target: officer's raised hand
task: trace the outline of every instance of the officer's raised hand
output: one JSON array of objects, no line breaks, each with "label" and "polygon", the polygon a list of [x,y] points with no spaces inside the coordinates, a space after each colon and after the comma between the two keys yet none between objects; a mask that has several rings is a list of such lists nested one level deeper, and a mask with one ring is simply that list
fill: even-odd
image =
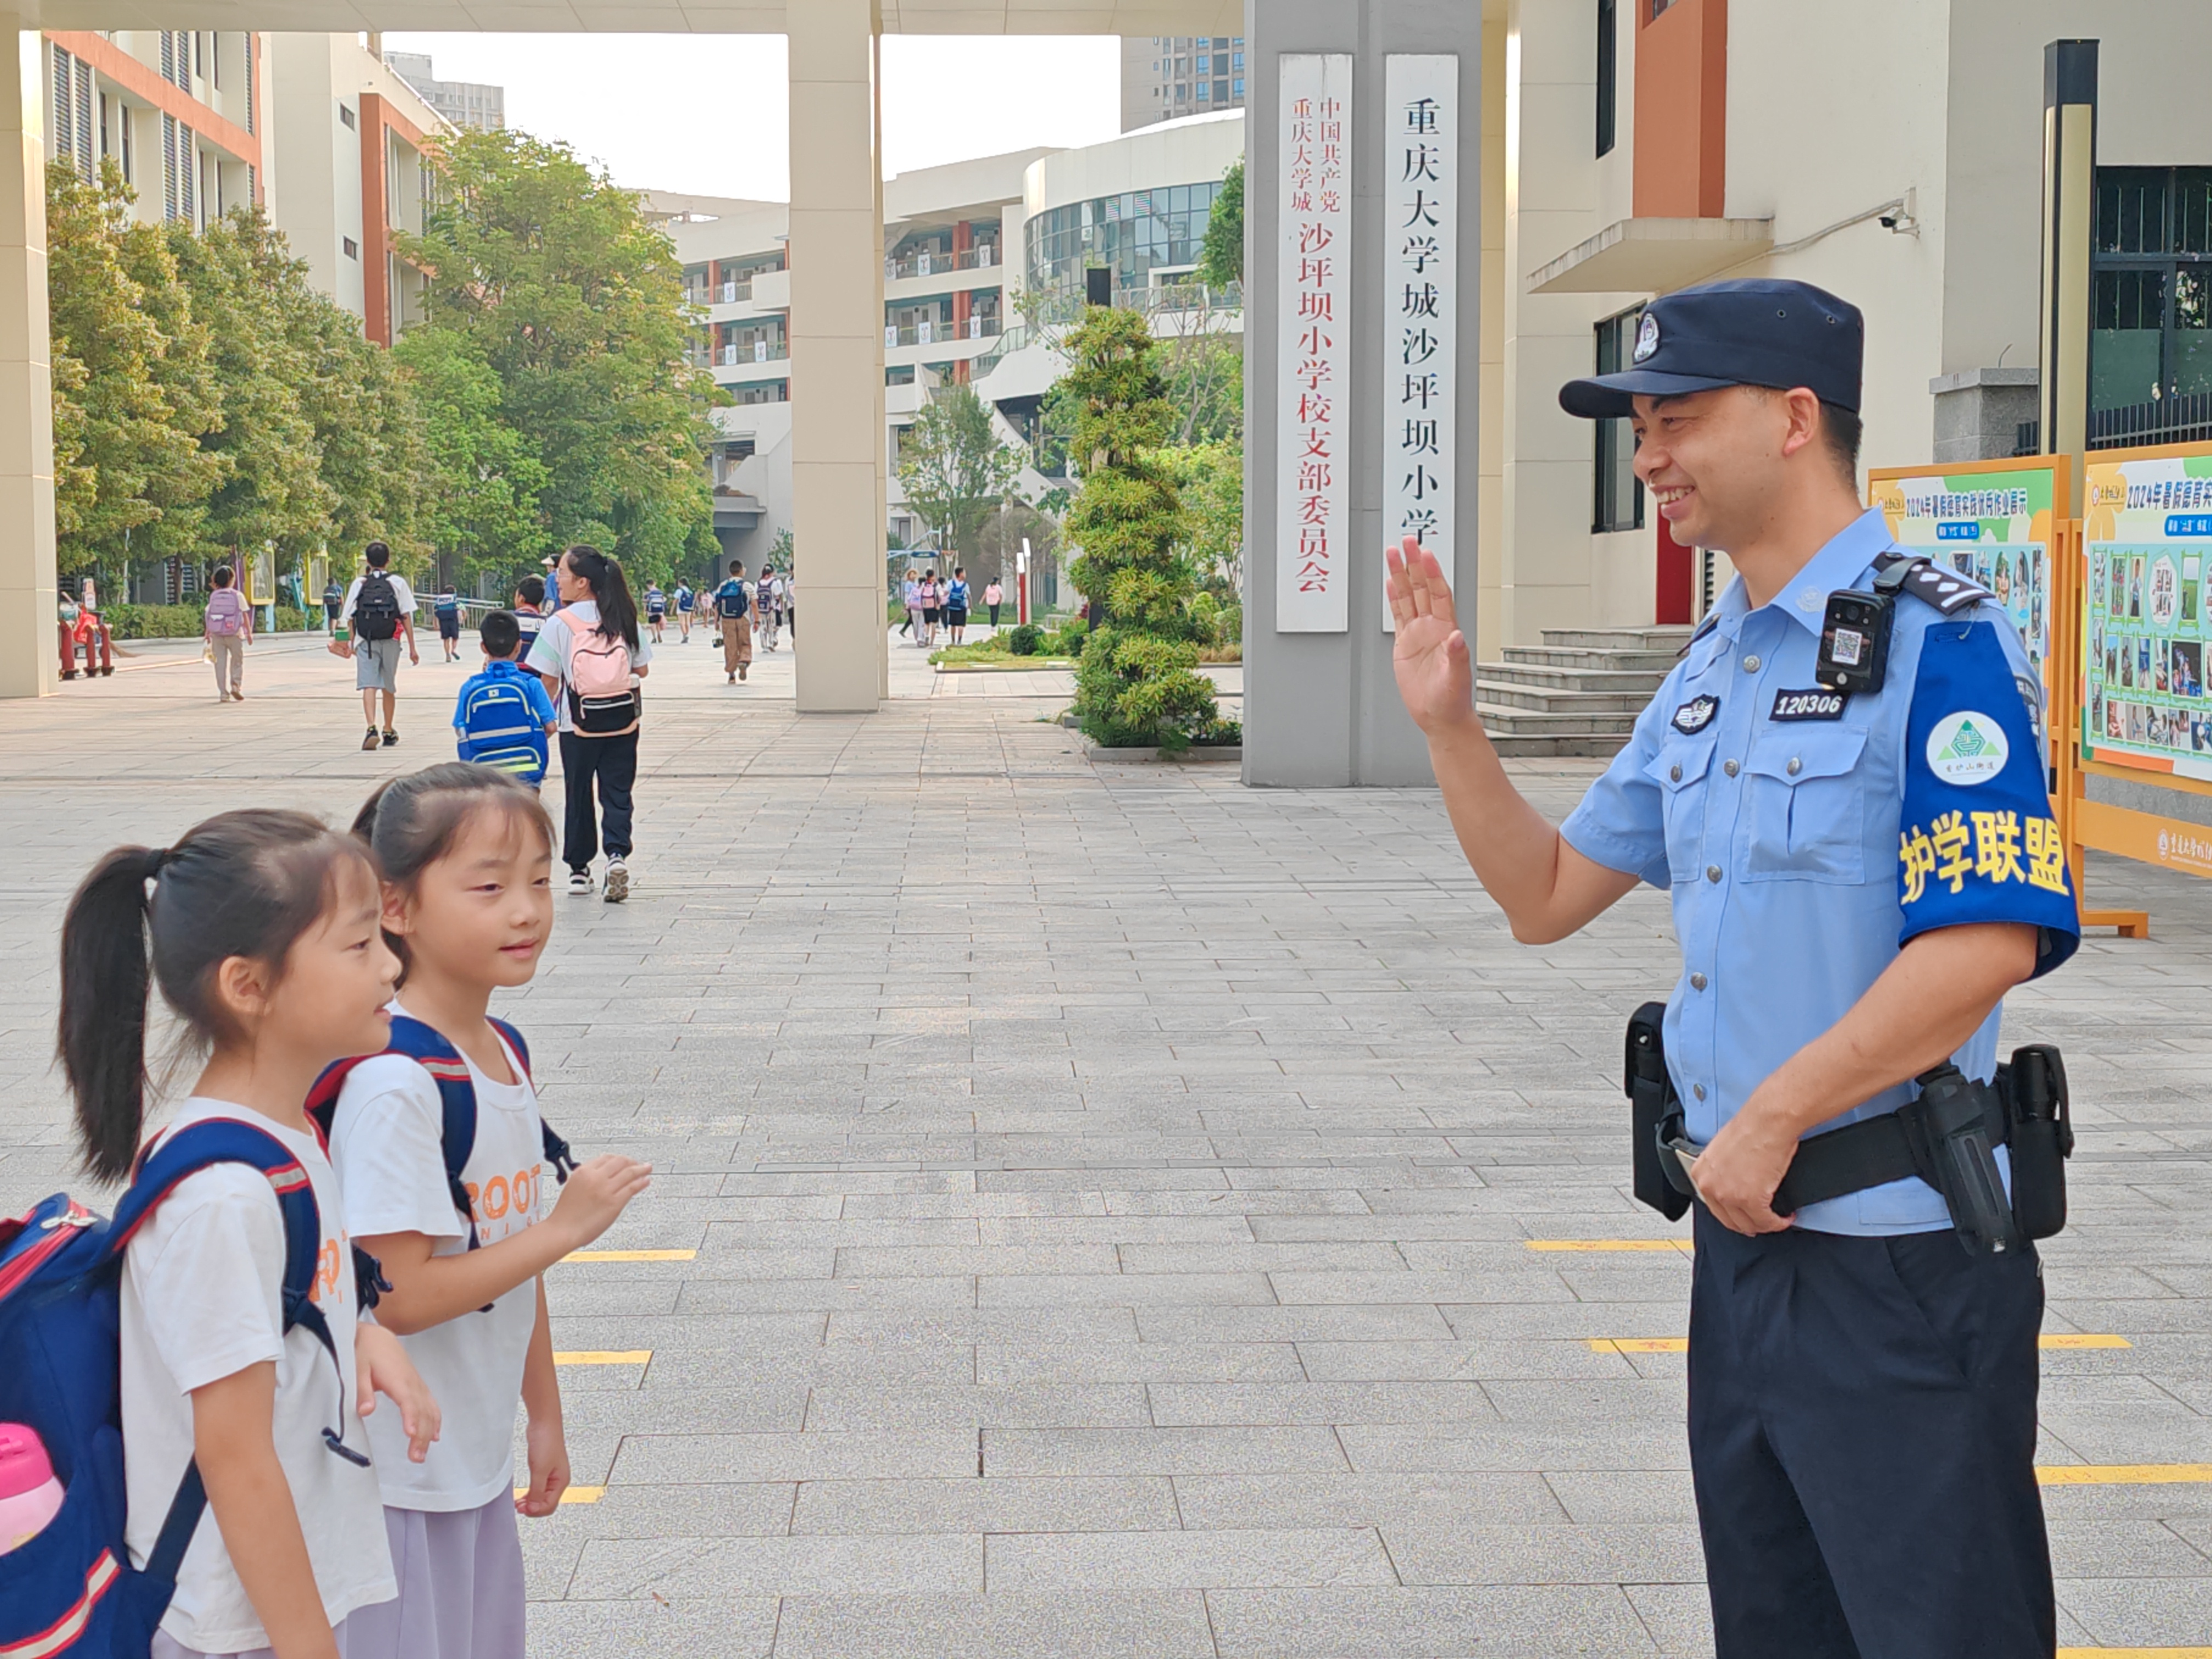
[{"label": "officer's raised hand", "polygon": [[1453,595],[1437,560],[1409,535],[1400,548],[1386,549],[1389,598],[1395,618],[1394,671],[1402,699],[1418,726],[1431,736],[1455,726],[1476,725],[1473,705],[1473,671],[1468,641],[1457,624]]}]

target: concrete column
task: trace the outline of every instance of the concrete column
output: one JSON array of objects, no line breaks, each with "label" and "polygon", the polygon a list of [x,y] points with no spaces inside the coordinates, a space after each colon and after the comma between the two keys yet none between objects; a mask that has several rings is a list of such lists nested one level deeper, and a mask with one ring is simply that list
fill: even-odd
[{"label": "concrete column", "polygon": [[[1482,313],[1484,71],[1481,7],[1471,0],[1247,0],[1246,515],[1244,781],[1262,787],[1397,786],[1431,782],[1425,745],[1396,696],[1382,598],[1381,322],[1383,266],[1384,60],[1387,53],[1457,53],[1460,62],[1457,417],[1458,563],[1465,630],[1476,638]],[[1286,532],[1276,507],[1277,422],[1290,396],[1279,385],[1275,343],[1296,321],[1280,315],[1278,292],[1280,180],[1276,147],[1281,56],[1299,52],[1354,55],[1352,335],[1348,384],[1340,406],[1351,410],[1348,627],[1345,633],[1276,633],[1277,551]]]},{"label": "concrete column", "polygon": [[0,524],[7,527],[0,544],[0,696],[18,697],[49,695],[58,684],[57,579],[46,235],[43,191],[44,151],[39,34],[20,32],[11,11],[0,16]]},{"label": "concrete column", "polygon": [[793,520],[806,628],[798,659],[798,703],[801,712],[874,712],[887,674],[884,598],[885,475],[879,125],[875,87],[879,20],[873,0],[810,0],[787,9],[790,96],[790,233]]}]

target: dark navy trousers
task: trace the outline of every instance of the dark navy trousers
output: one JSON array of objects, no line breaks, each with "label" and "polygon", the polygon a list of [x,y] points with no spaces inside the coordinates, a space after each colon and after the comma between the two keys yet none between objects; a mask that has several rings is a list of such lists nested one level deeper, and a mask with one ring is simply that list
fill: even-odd
[{"label": "dark navy trousers", "polygon": [[1950,1231],[1885,1238],[1842,1237],[1796,1229],[1752,1239],[1726,1230],[1697,1208],[1688,1376],[1689,1437],[1719,1659],[2051,1659],[2056,1650],[2055,1598],[2043,1512],[2033,1470],[2043,1282],[2032,1245],[2008,1257],[1970,1259]]}]

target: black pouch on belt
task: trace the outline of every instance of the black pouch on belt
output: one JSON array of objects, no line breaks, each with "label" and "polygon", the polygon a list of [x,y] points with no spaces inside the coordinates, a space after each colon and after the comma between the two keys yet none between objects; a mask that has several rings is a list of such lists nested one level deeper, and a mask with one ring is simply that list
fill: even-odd
[{"label": "black pouch on belt", "polygon": [[2074,1147],[2067,1083],[2062,1059],[2055,1045],[2036,1044],[2016,1048],[2008,1065],[1997,1067],[1996,1086],[2004,1098],[2008,1117],[2012,1211],[2021,1235],[2029,1239],[2048,1238],[2063,1230],[2067,1218],[2065,1164]]},{"label": "black pouch on belt", "polygon": [[1670,1116],[1679,1116],[1664,1057],[1662,1030],[1667,1005],[1655,1000],[1641,1006],[1629,1021],[1626,1041],[1625,1088],[1632,1106],[1632,1188],[1635,1198],[1674,1221],[1687,1212],[1691,1200],[1668,1180],[1663,1161],[1672,1156],[1661,1148],[1662,1128]]},{"label": "black pouch on belt", "polygon": [[1921,1075],[1919,1097],[1898,1112],[1921,1177],[1942,1194],[1962,1246],[1972,1255],[2006,1254],[2017,1248],[2021,1237],[1994,1154],[2008,1126],[1991,1121],[1991,1112],[2001,1110],[1994,1088],[1966,1078],[1947,1063]]}]

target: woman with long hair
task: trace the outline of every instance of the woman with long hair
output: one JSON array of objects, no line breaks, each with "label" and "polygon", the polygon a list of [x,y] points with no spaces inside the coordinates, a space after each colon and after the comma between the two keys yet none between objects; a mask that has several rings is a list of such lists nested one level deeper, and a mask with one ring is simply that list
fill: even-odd
[{"label": "woman with long hair", "polygon": [[587,896],[594,889],[591,866],[603,843],[608,858],[603,896],[609,903],[623,902],[629,895],[628,857],[632,849],[633,801],[641,712],[641,682],[649,671],[653,646],[641,636],[637,608],[620,564],[594,547],[578,544],[565,550],[554,571],[562,605],[544,623],[525,665],[543,678],[556,701],[565,794],[562,858],[569,871],[568,893]]}]

